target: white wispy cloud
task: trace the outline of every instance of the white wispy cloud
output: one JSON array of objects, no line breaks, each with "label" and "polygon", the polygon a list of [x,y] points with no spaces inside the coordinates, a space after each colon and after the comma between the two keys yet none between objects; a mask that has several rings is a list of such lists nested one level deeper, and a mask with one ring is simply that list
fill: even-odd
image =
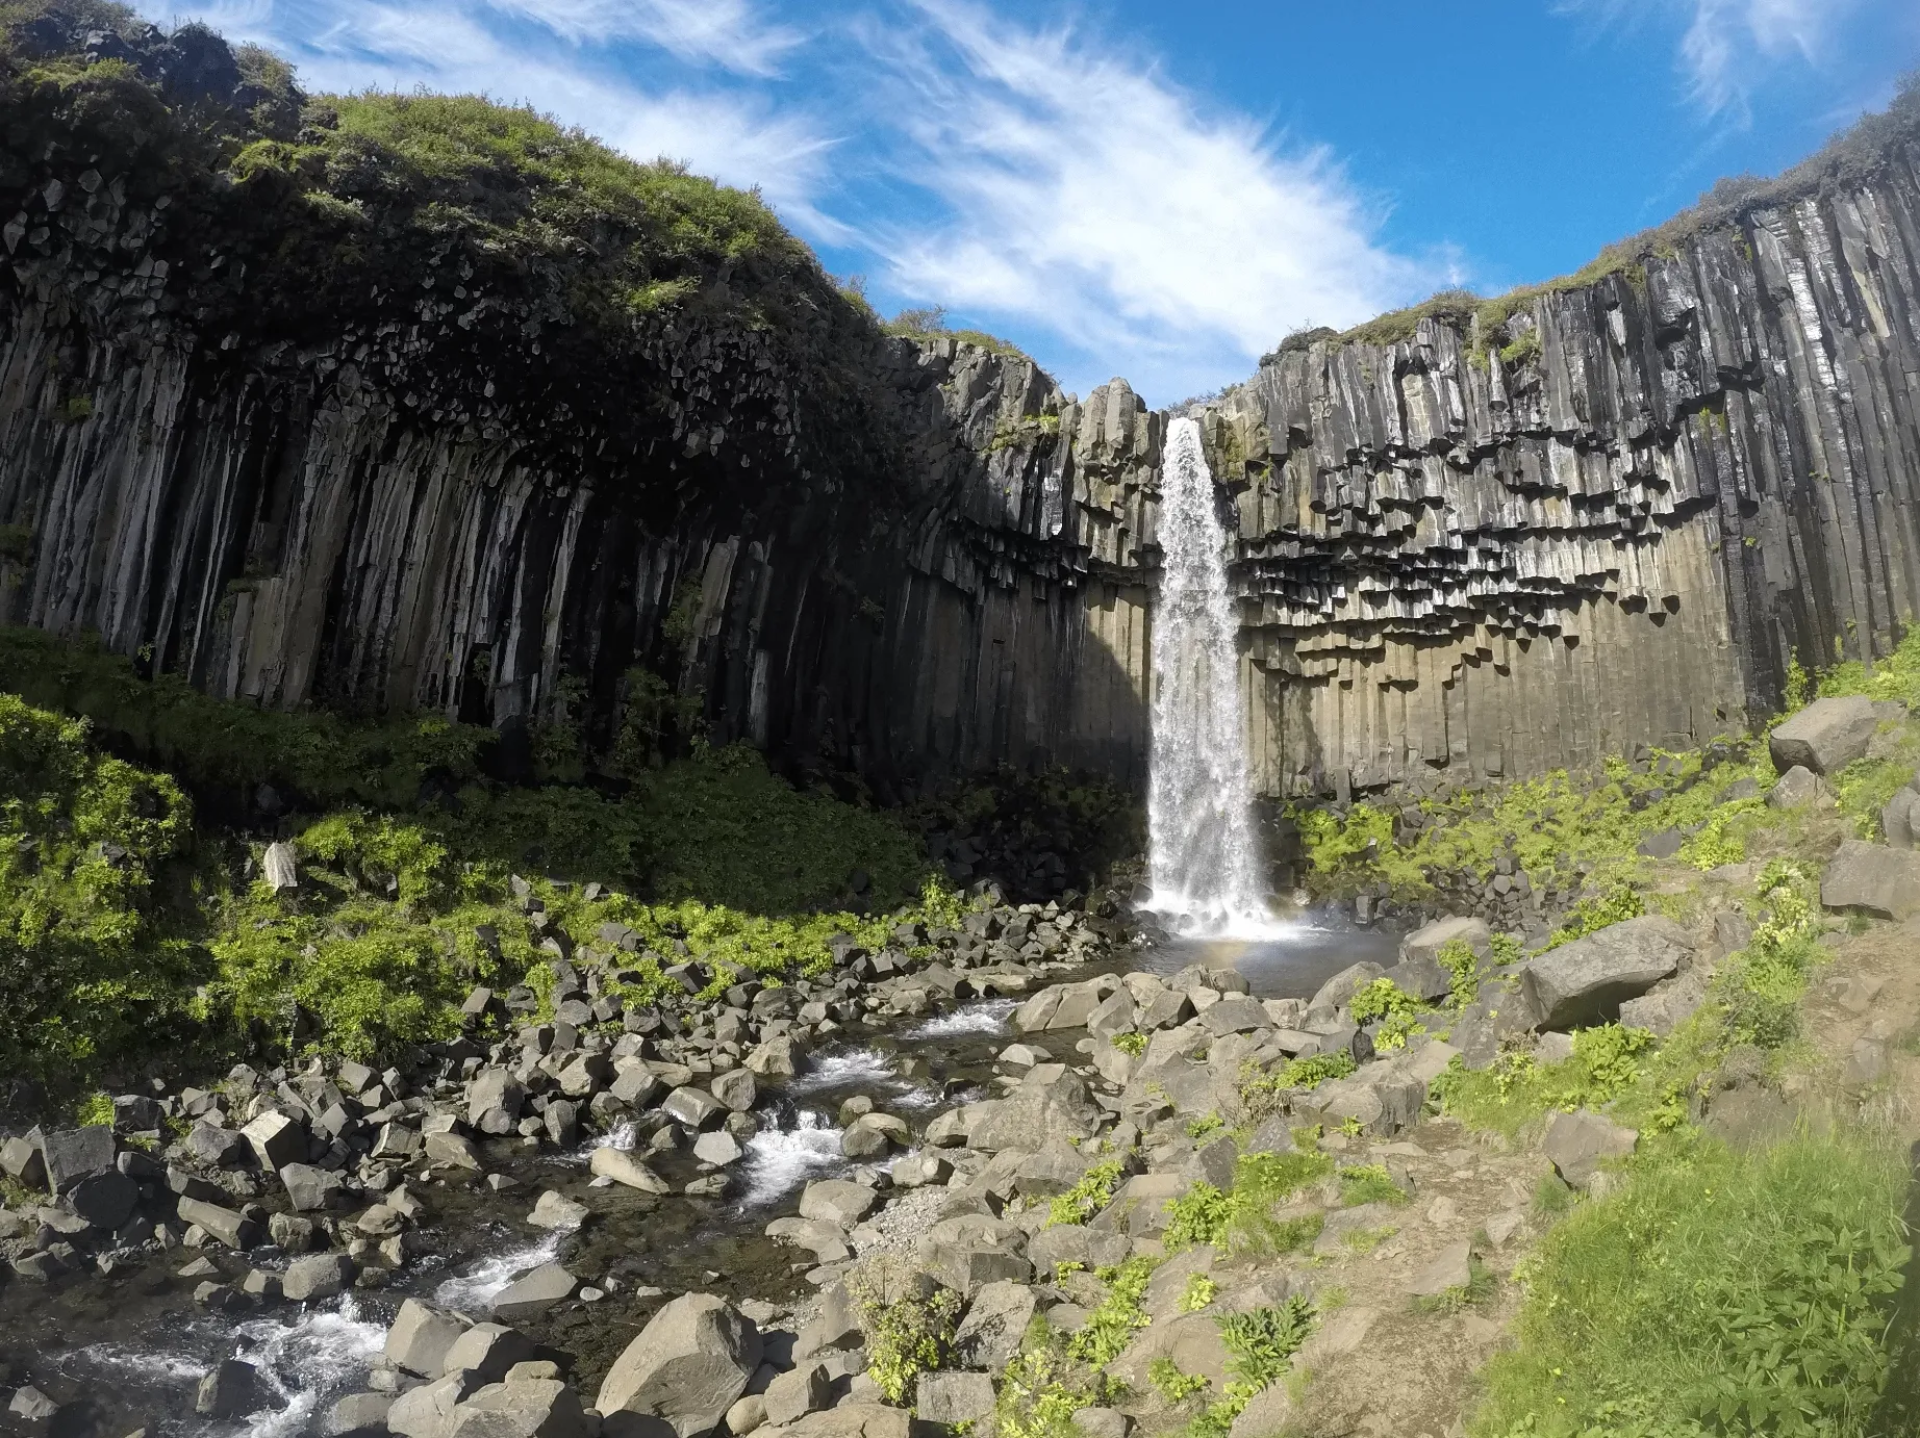
[{"label": "white wispy cloud", "polygon": [[1640,25],[1651,19],[1679,20],[1683,25],[1675,61],[1691,98],[1708,114],[1743,118],[1750,95],[1782,61],[1818,64],[1839,32],[1860,5],[1860,0],[1561,0],[1561,11],[1595,15],[1602,23]]},{"label": "white wispy cloud", "polygon": [[538,22],[577,45],[601,45],[611,41],[634,40],[655,45],[687,63],[718,66],[744,75],[766,76],[777,73],[780,61],[804,42],[800,33],[768,20],[751,0],[493,0],[494,9]]},{"label": "white wispy cloud", "polygon": [[889,80],[879,99],[899,119],[895,165],[936,200],[937,213],[916,226],[876,225],[871,236],[900,292],[1053,331],[1085,358],[1078,380],[1122,372],[1158,402],[1246,376],[1255,357],[1302,323],[1351,323],[1416,292],[1434,276],[1376,242],[1377,217],[1324,149],[1284,146],[1243,114],[1211,113],[1151,66],[1063,30],[1036,30],[980,7],[921,0],[913,27],[869,28],[864,41]]},{"label": "white wispy cloud", "polygon": [[[609,0],[503,0],[495,5],[444,0],[214,0],[190,12],[233,39],[261,42],[292,58],[309,89],[343,91],[371,88],[481,93],[508,103],[526,103],[578,126],[640,160],[664,157],[685,161],[696,171],[742,187],[757,186],[783,213],[826,236],[840,228],[817,208],[832,142],[805,112],[777,109],[767,95],[754,87],[695,88],[685,84],[650,86],[632,80],[609,56],[578,51],[588,35],[600,35],[594,49],[618,39],[645,39],[692,60],[704,46],[721,47],[724,27],[702,29],[689,0],[656,0],[640,5]],[[792,46],[786,31],[741,28],[729,68],[766,63]],[[742,3],[713,0],[714,25],[730,15],[743,26],[753,13]],[[617,12],[625,28],[595,30],[596,14]],[[509,12],[519,27],[502,24]]]}]

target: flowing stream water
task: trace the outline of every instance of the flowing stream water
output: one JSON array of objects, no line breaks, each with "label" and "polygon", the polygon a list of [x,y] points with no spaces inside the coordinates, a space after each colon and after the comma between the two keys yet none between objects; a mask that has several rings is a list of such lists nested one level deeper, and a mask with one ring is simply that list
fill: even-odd
[{"label": "flowing stream water", "polygon": [[1227,537],[1219,516],[1214,482],[1203,453],[1198,425],[1184,416],[1169,422],[1164,452],[1159,535],[1164,561],[1152,628],[1151,770],[1149,804],[1151,908],[1177,936],[1193,938],[1267,939],[1275,937],[1276,923],[1268,902],[1251,808],[1253,787],[1236,641],[1237,625],[1227,574]]}]

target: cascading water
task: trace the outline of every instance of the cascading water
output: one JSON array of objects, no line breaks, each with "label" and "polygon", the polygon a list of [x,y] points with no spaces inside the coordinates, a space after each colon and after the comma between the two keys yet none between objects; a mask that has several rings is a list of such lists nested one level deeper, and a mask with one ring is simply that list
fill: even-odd
[{"label": "cascading water", "polygon": [[1245,736],[1235,617],[1227,581],[1226,536],[1216,510],[1214,486],[1195,421],[1181,416],[1170,421],[1165,447],[1160,516],[1163,568],[1152,632],[1153,694],[1149,810],[1151,904],[1176,932],[1191,937],[1261,938],[1276,928],[1266,900],[1251,810],[1252,778]]}]

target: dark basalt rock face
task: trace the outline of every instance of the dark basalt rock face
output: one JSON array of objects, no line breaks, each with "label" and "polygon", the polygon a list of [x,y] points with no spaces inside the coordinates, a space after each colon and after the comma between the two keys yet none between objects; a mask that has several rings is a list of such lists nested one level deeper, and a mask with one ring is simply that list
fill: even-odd
[{"label": "dark basalt rock face", "polygon": [[[324,183],[247,159],[258,129],[228,138],[162,104],[171,70],[134,55],[155,90],[91,110],[54,82],[13,75],[0,99],[0,586],[5,619],[104,640],[216,693],[270,705],[429,710],[510,729],[561,717],[605,740],[642,666],[700,699],[716,740],[749,739],[785,763],[855,771],[888,796],[954,770],[1058,763],[1143,780],[1161,416],[1117,380],[1076,403],[1026,360],[949,339],[888,339],[794,246],[771,279],[727,263],[692,274],[695,302],[613,322],[578,299],[595,246],[527,259],[406,207],[376,155],[330,150]],[[1706,230],[1639,268],[1540,296],[1505,321],[1506,354],[1455,320],[1428,318],[1401,342],[1293,344],[1199,416],[1215,472],[1237,514],[1252,731],[1260,786],[1273,795],[1533,773],[1645,744],[1687,745],[1742,726],[1777,703],[1788,660],[1886,652],[1920,591],[1920,182],[1911,143],[1864,174]],[[164,65],[227,84],[225,68],[172,42]]]}]

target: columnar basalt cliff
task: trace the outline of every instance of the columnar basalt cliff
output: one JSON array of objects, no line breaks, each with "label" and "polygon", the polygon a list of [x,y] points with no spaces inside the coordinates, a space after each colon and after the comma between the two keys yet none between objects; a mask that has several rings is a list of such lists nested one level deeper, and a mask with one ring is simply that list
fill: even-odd
[{"label": "columnar basalt cliff", "polygon": [[[716,739],[748,738],[786,763],[851,771],[896,794],[925,776],[1000,762],[1092,768],[1142,781],[1161,416],[1118,380],[1075,402],[1025,359],[948,338],[892,339],[755,205],[707,248],[661,249],[656,208],[707,202],[669,174],[637,211],[553,210],[566,184],[504,179],[479,162],[448,182],[327,105],[260,104],[227,56],[154,32],[109,40],[115,65],[50,73],[12,62],[0,189],[0,572],[7,620],[104,640],[218,693],[272,705],[431,710],[512,730],[564,721],[605,742],[642,667],[699,696]],[[1259,785],[1274,796],[1526,773],[1739,728],[1778,703],[1788,661],[1883,653],[1920,603],[1920,146],[1907,116],[1870,164],[1743,207],[1597,279],[1475,315],[1438,308],[1384,343],[1360,334],[1289,345],[1199,417],[1232,506]],[[20,43],[62,53],[102,40],[55,32]],[[205,114],[250,98],[251,119],[222,131]]]}]

